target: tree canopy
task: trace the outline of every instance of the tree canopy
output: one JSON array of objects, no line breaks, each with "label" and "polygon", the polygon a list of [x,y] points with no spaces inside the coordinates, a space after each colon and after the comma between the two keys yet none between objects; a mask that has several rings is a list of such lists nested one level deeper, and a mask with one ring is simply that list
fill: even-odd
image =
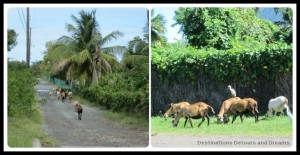
[{"label": "tree canopy", "polygon": [[200,48],[215,48],[220,50],[233,48],[233,47],[237,48],[240,46],[251,46],[259,44],[263,45],[277,41],[273,34],[279,31],[278,27],[269,21],[265,20],[259,18],[257,13],[255,12],[255,8],[180,8],[175,11],[175,16],[174,18],[176,22],[174,25],[180,25],[180,31],[182,31],[187,39],[189,44],[195,47]]},{"label": "tree canopy", "polygon": [[10,50],[15,47],[17,44],[17,38],[18,34],[14,31],[16,30],[10,29],[7,30],[8,37],[7,48],[8,46],[8,51],[12,51]]}]

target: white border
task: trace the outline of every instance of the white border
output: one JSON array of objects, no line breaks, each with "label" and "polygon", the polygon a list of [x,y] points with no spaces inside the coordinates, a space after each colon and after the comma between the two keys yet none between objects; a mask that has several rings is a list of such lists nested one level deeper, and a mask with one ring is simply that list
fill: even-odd
[{"label": "white border", "polygon": [[[296,120],[297,116],[296,109],[296,69],[296,29],[296,4],[4,4],[4,90],[4,128],[4,151],[253,151],[296,151]],[[7,94],[7,51],[7,43],[7,16],[9,8],[14,8],[17,7],[21,7],[44,8],[54,7],[61,8],[72,8],[74,7],[79,8],[112,7],[127,7],[132,8],[139,7],[148,8],[150,17],[149,25],[151,25],[151,8],[170,7],[288,7],[292,8],[293,12],[293,104],[293,109],[294,113],[293,118],[293,145],[289,148],[229,148],[156,148],[152,147],[151,142],[151,49],[150,47],[149,62],[149,126],[149,143],[148,147],[142,148],[10,148],[7,143]],[[151,34],[149,37],[149,46],[151,46]],[[150,27],[149,30],[150,33]]]}]

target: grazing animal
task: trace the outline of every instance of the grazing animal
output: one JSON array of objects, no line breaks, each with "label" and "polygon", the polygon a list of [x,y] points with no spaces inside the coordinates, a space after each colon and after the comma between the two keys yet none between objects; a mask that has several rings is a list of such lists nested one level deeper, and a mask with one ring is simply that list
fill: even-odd
[{"label": "grazing animal", "polygon": [[69,99],[70,103],[72,99],[72,92],[71,91],[67,93],[69,94],[67,95]]},{"label": "grazing animal", "polygon": [[202,120],[198,125],[199,128],[204,121],[206,116],[208,122],[208,126],[209,126],[209,122],[210,120],[208,114],[208,108],[210,108],[213,113],[215,113],[213,108],[207,104],[203,102],[199,102],[191,105],[186,105],[182,107],[180,111],[172,122],[173,126],[177,127],[180,118],[182,117],[186,117],[185,118],[184,128],[186,125],[188,119],[192,127],[193,127],[192,123],[191,118],[195,119],[199,119],[202,118]]},{"label": "grazing animal", "polygon": [[291,115],[290,110],[288,106],[288,100],[287,98],[283,96],[280,96],[276,98],[270,100],[268,106],[268,110],[267,114],[270,116],[272,116],[275,111],[275,115],[279,112],[281,113],[279,114],[284,114],[283,110],[288,109],[289,113],[288,115],[290,119],[292,118]]},{"label": "grazing animal", "polygon": [[78,114],[78,119],[81,120],[82,114],[82,110],[83,112],[82,106],[78,103],[80,102],[76,101],[74,102],[75,106],[75,110]]},{"label": "grazing animal", "polygon": [[232,87],[231,89],[231,85],[228,85],[228,88],[231,94],[232,99],[234,97],[236,97],[236,92]]},{"label": "grazing animal", "polygon": [[52,91],[50,91],[49,94],[50,97],[52,95]]},{"label": "grazing animal", "polygon": [[163,116],[164,116],[164,117],[166,121],[168,116],[169,118],[169,115],[174,114],[174,116],[178,114],[182,108],[183,107],[187,105],[191,105],[187,102],[180,102],[178,103],[171,103],[171,107],[165,112]]},{"label": "grazing animal", "polygon": [[223,123],[228,123],[229,119],[228,121],[228,117],[227,115],[232,111],[229,111],[229,109],[232,103],[237,102],[235,101],[242,100],[238,97],[233,97],[235,98],[230,98],[226,100],[223,102],[219,112],[217,116],[217,122],[220,123],[225,122]]},{"label": "grazing animal", "polygon": [[64,91],[61,93],[60,92],[61,99],[62,97],[62,101],[63,103],[66,97],[66,95]]},{"label": "grazing animal", "polygon": [[251,111],[255,117],[255,122],[259,121],[258,120],[258,109],[257,102],[252,98],[246,98],[239,100],[232,102],[232,103],[229,109],[233,115],[232,123],[234,122],[238,114],[240,114],[241,122],[243,122],[243,113],[247,110]]},{"label": "grazing animal", "polygon": [[58,99],[59,101],[61,94],[61,93],[58,89],[56,92]]}]

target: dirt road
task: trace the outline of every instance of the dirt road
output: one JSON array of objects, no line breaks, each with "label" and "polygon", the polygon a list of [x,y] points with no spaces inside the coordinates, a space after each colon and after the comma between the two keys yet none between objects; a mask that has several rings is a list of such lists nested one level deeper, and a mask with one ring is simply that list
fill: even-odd
[{"label": "dirt road", "polygon": [[60,147],[147,147],[149,143],[149,136],[148,131],[143,130],[139,129],[135,129],[118,123],[108,119],[104,118],[105,111],[100,110],[82,105],[83,109],[82,120],[78,120],[77,114],[74,110],[73,103],[70,103],[69,100],[62,101],[57,99],[56,95],[49,96],[48,93],[53,87],[46,81],[39,79],[39,84],[35,88],[36,92],[37,91],[39,98],[48,100],[46,104],[40,104],[43,111],[44,119],[44,123],[42,127],[47,134],[51,137],[55,139],[59,142]]}]

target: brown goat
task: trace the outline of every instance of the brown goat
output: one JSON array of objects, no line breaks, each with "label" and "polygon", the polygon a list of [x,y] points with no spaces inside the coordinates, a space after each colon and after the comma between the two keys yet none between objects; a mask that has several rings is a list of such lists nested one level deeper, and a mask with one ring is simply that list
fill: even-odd
[{"label": "brown goat", "polygon": [[76,101],[74,102],[75,106],[75,110],[78,114],[78,119],[81,120],[82,115],[82,111],[83,111],[82,107],[78,101]]},{"label": "brown goat", "polygon": [[169,115],[174,114],[175,116],[175,118],[179,111],[183,108],[181,107],[183,107],[187,105],[191,105],[187,102],[180,102],[178,103],[171,103],[171,107],[165,112],[163,116],[164,116],[165,120],[166,120]]},{"label": "brown goat", "polygon": [[243,113],[247,110],[251,111],[252,113],[255,117],[255,122],[259,121],[258,120],[258,114],[259,114],[258,110],[258,106],[256,101],[252,98],[244,98],[244,99],[236,101],[237,102],[232,103],[231,107],[230,108],[230,109],[233,114],[232,124],[234,122],[238,114],[240,114],[241,122],[243,122]]},{"label": "brown goat", "polygon": [[209,119],[210,121],[208,114],[208,108],[210,108],[213,113],[215,113],[212,107],[207,104],[203,102],[199,102],[191,105],[187,105],[183,107],[182,107],[180,111],[172,122],[173,126],[177,126],[180,118],[182,117],[186,117],[185,118],[184,128],[186,125],[188,119],[192,127],[193,127],[192,123],[191,118],[196,119],[202,118],[202,120],[198,125],[199,128],[204,121],[206,116],[208,123],[208,127],[209,125]]},{"label": "brown goat", "polygon": [[235,101],[242,100],[238,97],[233,97],[235,98],[230,98],[226,100],[223,102],[220,110],[217,116],[217,121],[218,123],[225,122],[223,123],[228,123],[229,119],[228,121],[228,113],[230,113],[229,109],[232,103],[237,102]]}]

